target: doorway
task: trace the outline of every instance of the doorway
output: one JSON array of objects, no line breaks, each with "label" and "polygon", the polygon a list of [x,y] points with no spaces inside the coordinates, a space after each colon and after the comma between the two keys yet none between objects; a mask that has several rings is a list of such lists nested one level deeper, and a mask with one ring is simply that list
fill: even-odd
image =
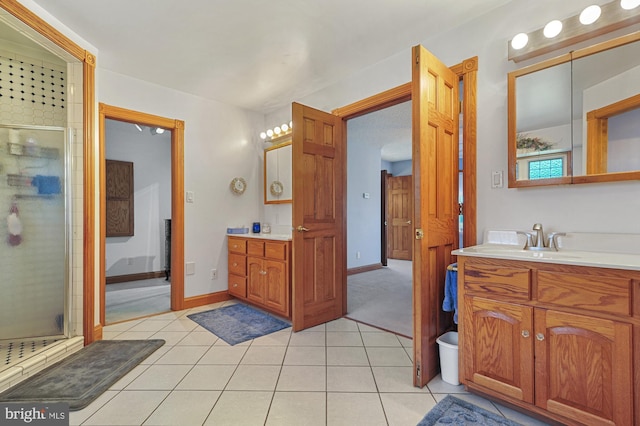
[{"label": "doorway", "polygon": [[[107,129],[111,123],[112,129],[119,128],[134,132],[145,132],[145,136],[154,139],[163,129],[168,136],[166,142],[170,144],[166,152],[169,156],[168,166],[157,168],[165,177],[154,179],[157,188],[149,191],[148,198],[160,197],[160,180],[164,180],[163,191],[171,193],[162,195],[168,202],[164,202],[162,207],[157,203],[146,202],[139,206],[146,215],[152,214],[154,219],[145,218],[145,222],[152,222],[152,230],[142,229],[148,238],[142,239],[156,238],[163,250],[156,250],[152,256],[123,256],[120,266],[110,261],[109,268],[117,273],[109,275],[127,277],[129,282],[128,287],[136,287],[135,278],[141,278],[146,281],[141,287],[150,286],[155,287],[151,292],[161,293],[162,282],[172,276],[169,282],[170,296],[170,303],[165,307],[174,310],[184,309],[184,207],[181,201],[184,197],[183,160],[184,122],[106,105],[100,103],[100,185],[101,189],[100,208],[100,245],[101,249],[100,274],[100,321],[102,325],[113,321],[107,321],[106,309],[107,289],[107,217],[108,195],[106,162],[107,158]],[[124,274],[120,272],[134,270],[136,263],[143,263],[143,268],[151,270],[140,273]],[[122,202],[117,198],[116,210],[122,211]],[[125,152],[118,155],[127,155],[127,147],[120,147]],[[143,317],[151,312],[137,311]],[[136,290],[148,295],[150,290]],[[145,168],[152,167],[146,163]],[[153,283],[161,283],[159,287]]]},{"label": "doorway", "polygon": [[412,261],[413,231],[411,220],[413,213],[412,158],[412,111],[411,100],[406,101],[347,120],[347,315],[350,319],[407,337],[412,338]]},{"label": "doorway", "polygon": [[105,251],[105,274],[106,278],[105,315],[106,325],[170,311],[170,274],[171,174],[165,172],[171,169],[171,131],[160,128],[106,118],[105,127],[106,232]]},{"label": "doorway", "polygon": [[[429,249],[432,222],[422,221],[421,209],[426,217],[431,211],[422,207],[414,209],[414,227],[417,251],[414,251],[414,260],[420,266],[414,266],[414,325],[418,325],[414,332],[414,385],[422,388],[438,371],[438,363],[436,338],[451,322],[438,305],[444,285],[444,275],[447,264],[456,260],[450,256],[451,247],[475,245],[477,236],[476,215],[476,90],[478,63],[476,56],[451,67],[438,65],[438,72],[453,73],[454,78],[447,81],[447,87],[452,90],[456,79],[463,82],[460,97],[462,101],[459,110],[462,114],[461,130],[463,134],[462,146],[463,158],[453,157],[441,165],[449,168],[448,175],[453,177],[452,170],[462,170],[459,184],[465,203],[456,203],[455,214],[453,208],[454,202],[447,202],[448,222],[453,225],[453,217],[464,217],[464,230],[459,242],[454,239],[446,239],[447,246]],[[437,59],[420,46],[415,46],[413,52],[413,78],[412,82],[332,111],[344,121],[409,100],[414,92],[419,95],[414,108],[414,116],[425,117],[432,113],[427,109],[432,103],[428,97],[423,76],[434,75],[427,69],[430,64],[436,65]],[[428,132],[422,121],[413,123],[416,140],[427,140]],[[425,174],[420,182],[415,184],[421,195],[423,187],[431,193]],[[426,163],[420,165],[420,169],[433,173],[437,170]],[[452,110],[457,98],[452,98],[445,106]],[[457,139],[449,138],[448,145],[452,149]],[[413,149],[419,151],[426,148],[413,143]],[[426,256],[424,263],[417,260],[424,254],[433,257]],[[421,161],[428,158],[419,155]],[[447,197],[454,196],[452,191]],[[453,226],[446,227],[453,230]]]}]

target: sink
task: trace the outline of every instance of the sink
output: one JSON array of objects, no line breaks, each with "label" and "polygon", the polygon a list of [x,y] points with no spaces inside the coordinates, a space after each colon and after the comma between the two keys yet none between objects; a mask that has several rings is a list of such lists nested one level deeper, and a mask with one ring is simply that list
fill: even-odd
[{"label": "sink", "polygon": [[523,249],[519,246],[487,244],[465,248],[460,250],[460,254],[465,254],[474,253],[492,255],[500,255],[526,259],[576,259],[581,256],[577,253],[573,252],[551,251],[545,251],[527,250]]},{"label": "sink", "polygon": [[603,267],[608,267],[624,269],[640,270],[640,255],[636,254],[603,252],[570,250],[550,251],[544,251],[524,250],[520,245],[502,244],[494,244],[488,243],[455,250],[451,253],[454,255],[463,255],[477,257],[498,258],[531,261],[556,263]]}]

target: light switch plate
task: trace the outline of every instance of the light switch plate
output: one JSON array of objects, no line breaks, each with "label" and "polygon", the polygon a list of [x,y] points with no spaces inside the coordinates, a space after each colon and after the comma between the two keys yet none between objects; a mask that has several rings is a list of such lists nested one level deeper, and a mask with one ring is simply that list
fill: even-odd
[{"label": "light switch plate", "polygon": [[491,187],[494,188],[502,188],[503,186],[503,171],[494,171],[492,172],[492,176]]},{"label": "light switch plate", "polygon": [[185,269],[185,274],[188,275],[194,275],[195,273],[195,262],[186,262]]},{"label": "light switch plate", "polygon": [[186,202],[189,203],[193,203],[194,201],[194,192],[192,191],[186,191]]}]

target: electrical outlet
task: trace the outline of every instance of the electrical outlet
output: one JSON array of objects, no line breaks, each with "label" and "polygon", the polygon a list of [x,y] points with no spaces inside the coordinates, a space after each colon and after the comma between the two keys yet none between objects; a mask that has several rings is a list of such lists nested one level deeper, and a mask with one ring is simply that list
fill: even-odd
[{"label": "electrical outlet", "polygon": [[217,269],[211,269],[211,279],[214,280],[218,279],[218,273]]},{"label": "electrical outlet", "polygon": [[361,255],[360,251],[357,251],[356,254],[356,259],[360,259]]}]

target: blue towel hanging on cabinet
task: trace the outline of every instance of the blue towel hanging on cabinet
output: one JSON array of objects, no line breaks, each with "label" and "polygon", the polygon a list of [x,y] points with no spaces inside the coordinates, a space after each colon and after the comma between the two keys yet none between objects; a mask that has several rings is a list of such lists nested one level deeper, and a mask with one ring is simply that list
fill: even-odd
[{"label": "blue towel hanging on cabinet", "polygon": [[453,263],[447,267],[445,282],[445,287],[444,298],[442,308],[445,311],[450,312],[454,311],[454,317],[453,319],[456,324],[458,323],[457,296],[457,263]]}]

